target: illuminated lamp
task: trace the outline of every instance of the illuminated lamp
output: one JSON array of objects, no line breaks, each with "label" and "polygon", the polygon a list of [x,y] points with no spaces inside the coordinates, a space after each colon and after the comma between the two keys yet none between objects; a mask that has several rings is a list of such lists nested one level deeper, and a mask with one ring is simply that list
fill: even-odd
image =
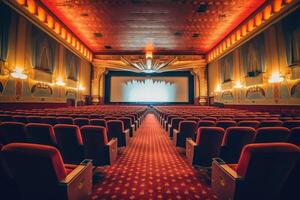
[{"label": "illuminated lamp", "polygon": [[241,31],[239,30],[241,29],[237,30],[236,35],[236,39],[239,40],[240,40],[241,36]]},{"label": "illuminated lamp", "polygon": [[61,32],[61,28],[59,23],[57,22],[55,22],[54,27],[55,32],[58,34],[62,33]]},{"label": "illuminated lamp", "polygon": [[67,83],[63,82],[62,78],[58,78],[56,82],[54,83],[58,86],[65,86],[66,84]]},{"label": "illuminated lamp", "polygon": [[36,10],[37,8],[36,4],[34,0],[27,0],[27,7],[28,11],[32,14],[36,14]]},{"label": "illuminated lamp", "polygon": [[220,84],[218,84],[215,90],[216,93],[222,92],[222,88],[221,88]]},{"label": "illuminated lamp", "polygon": [[236,36],[237,35],[233,34],[231,36],[231,42],[233,45],[236,41]]},{"label": "illuminated lamp", "polygon": [[243,86],[240,81],[237,81],[235,85],[234,84],[234,88],[239,89],[243,88]]},{"label": "illuminated lamp", "polygon": [[292,0],[285,0],[284,3],[286,4],[288,4],[294,1]]},{"label": "illuminated lamp", "polygon": [[66,39],[66,30],[63,28],[61,28],[61,37],[64,39]]},{"label": "illuminated lamp", "polygon": [[27,79],[28,77],[28,75],[24,73],[23,69],[21,68],[17,68],[12,72],[10,74],[13,78],[20,79]]},{"label": "illuminated lamp", "polygon": [[25,5],[26,1],[27,0],[16,0],[17,3],[21,5]]},{"label": "illuminated lamp", "polygon": [[84,45],[80,44],[80,51],[83,55],[83,46]]},{"label": "illuminated lamp", "polygon": [[66,39],[68,43],[71,43],[71,39],[72,37],[70,33],[68,31],[67,35],[67,39]]},{"label": "illuminated lamp", "polygon": [[267,20],[271,17],[272,7],[273,6],[269,5],[265,7],[263,11],[263,19],[266,20]]},{"label": "illuminated lamp", "polygon": [[223,51],[223,50],[222,46],[219,46],[219,50],[221,54]]},{"label": "illuminated lamp", "polygon": [[245,36],[247,33],[247,25],[246,24],[242,26],[242,36]]},{"label": "illuminated lamp", "polygon": [[227,47],[229,48],[231,46],[231,42],[229,37],[226,42]]},{"label": "illuminated lamp", "polygon": [[76,40],[76,50],[78,50],[79,52],[80,46],[80,42]]},{"label": "illuminated lamp", "polygon": [[76,45],[76,38],[73,36],[71,40],[72,40],[72,46],[75,47]]},{"label": "illuminated lamp", "polygon": [[87,89],[83,86],[81,84],[78,88],[79,91],[83,91]]},{"label": "illuminated lamp", "polygon": [[283,81],[284,79],[284,77],[277,72],[278,73],[273,73],[269,79],[268,82],[271,83],[279,83]]},{"label": "illuminated lamp", "polygon": [[46,20],[46,13],[44,9],[40,7],[38,7],[37,10],[37,14],[38,18],[41,22],[45,22]]},{"label": "illuminated lamp", "polygon": [[255,20],[251,19],[248,21],[247,28],[248,32],[251,32],[254,28],[254,21]]},{"label": "illuminated lamp", "polygon": [[47,26],[51,29],[53,29],[54,25],[54,21],[52,16],[48,15],[47,16]]},{"label": "illuminated lamp", "polygon": [[274,0],[273,5],[273,11],[276,13],[280,11],[282,7],[282,0]]},{"label": "illuminated lamp", "polygon": [[257,27],[261,25],[262,21],[262,13],[261,12],[257,13],[257,15],[255,17],[255,26]]}]

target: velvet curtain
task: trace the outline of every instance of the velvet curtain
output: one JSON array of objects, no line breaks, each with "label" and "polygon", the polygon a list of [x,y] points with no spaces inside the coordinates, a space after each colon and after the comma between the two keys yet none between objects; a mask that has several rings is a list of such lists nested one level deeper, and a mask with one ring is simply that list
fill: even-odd
[{"label": "velvet curtain", "polygon": [[231,53],[227,55],[220,60],[220,73],[221,83],[222,83],[233,80],[233,53]]},{"label": "velvet curtain", "polygon": [[78,71],[80,63],[80,59],[75,55],[71,52],[69,50],[65,49],[65,52],[64,61],[67,77],[69,79],[76,81],[78,80]]},{"label": "velvet curtain", "polygon": [[11,17],[11,9],[7,6],[4,4],[0,2],[0,61],[7,61],[8,49],[9,32]]}]

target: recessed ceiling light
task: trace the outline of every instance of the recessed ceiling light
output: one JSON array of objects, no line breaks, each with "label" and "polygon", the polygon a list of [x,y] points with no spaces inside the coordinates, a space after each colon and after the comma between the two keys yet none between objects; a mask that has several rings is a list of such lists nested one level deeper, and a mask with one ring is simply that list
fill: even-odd
[{"label": "recessed ceiling light", "polygon": [[204,2],[202,3],[201,3],[197,9],[197,12],[200,13],[205,13],[207,11],[208,7],[208,3]]},{"label": "recessed ceiling light", "polygon": [[199,33],[195,33],[191,36],[194,38],[197,38],[201,35]]},{"label": "recessed ceiling light", "polygon": [[112,49],[112,46],[108,45],[105,45],[104,48],[107,49]]},{"label": "recessed ceiling light", "polygon": [[95,32],[97,33],[94,33],[95,37],[99,38],[104,36],[103,35],[103,34],[99,32]]},{"label": "recessed ceiling light", "polygon": [[82,13],[81,16],[84,17],[85,17],[89,16],[88,13]]}]

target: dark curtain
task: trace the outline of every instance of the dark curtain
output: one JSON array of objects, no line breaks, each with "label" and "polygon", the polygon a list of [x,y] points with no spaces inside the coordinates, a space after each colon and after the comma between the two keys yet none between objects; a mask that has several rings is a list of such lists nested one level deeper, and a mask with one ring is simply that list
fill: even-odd
[{"label": "dark curtain", "polygon": [[[37,69],[51,73],[53,73],[54,70],[57,64],[57,59],[58,43],[44,32],[33,26],[32,29],[32,64],[33,68]],[[48,56],[48,65],[46,66],[42,66],[42,59],[43,61],[42,55],[44,55]],[[46,54],[43,54],[44,51],[46,51]]]},{"label": "dark curtain", "polygon": [[233,80],[233,53],[231,53],[223,57],[220,61],[220,65],[221,81],[222,83],[227,82]]},{"label": "dark curtain", "polygon": [[0,2],[0,60],[2,61],[6,61],[8,53],[8,47],[9,33],[11,17],[11,9],[7,6],[4,4]]},{"label": "dark curtain", "polygon": [[78,77],[78,71],[80,63],[80,59],[75,55],[71,52],[69,50],[65,49],[65,54],[64,61],[67,77],[67,78],[72,80],[77,81]]},{"label": "dark curtain", "polygon": [[284,33],[286,50],[286,56],[288,65],[291,66],[295,65],[300,62],[300,9],[297,10],[282,20],[282,28]]}]

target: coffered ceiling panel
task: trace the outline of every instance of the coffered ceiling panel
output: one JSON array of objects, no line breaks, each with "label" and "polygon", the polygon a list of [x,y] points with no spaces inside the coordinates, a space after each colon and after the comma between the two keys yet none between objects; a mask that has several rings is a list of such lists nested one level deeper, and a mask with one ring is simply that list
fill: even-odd
[{"label": "coffered ceiling panel", "polygon": [[[220,41],[238,25],[265,2],[265,0],[157,0],[50,0],[39,0],[74,32],[87,46],[97,54],[134,54],[144,52],[146,45],[152,43],[154,47],[154,54],[200,54],[205,53]],[[197,12],[200,6],[206,12]]]}]

